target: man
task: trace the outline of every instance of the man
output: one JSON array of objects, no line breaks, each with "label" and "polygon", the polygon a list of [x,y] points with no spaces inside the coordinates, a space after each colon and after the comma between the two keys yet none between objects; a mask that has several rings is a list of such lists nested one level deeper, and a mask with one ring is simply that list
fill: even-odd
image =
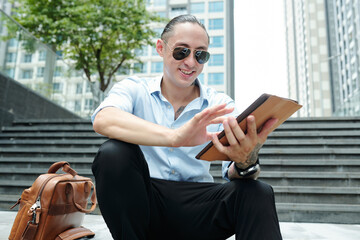
[{"label": "man", "polygon": [[[261,132],[257,133],[253,115],[247,118],[248,131],[245,135],[235,120],[234,102],[226,95],[202,85],[197,78],[209,56],[208,52],[209,38],[205,28],[193,15],[182,15],[173,19],[168,23],[156,45],[157,52],[163,58],[164,70],[162,78],[152,79],[128,78],[114,85],[107,97],[92,116],[94,131],[111,138],[102,145],[94,160],[93,171],[96,180],[97,192],[100,209],[114,239],[167,239],[198,240],[225,239],[236,233],[236,239],[281,239],[278,221],[274,201],[274,194],[271,187],[254,179],[259,173],[257,154],[276,119],[267,120]],[[230,161],[223,163],[223,177],[231,181],[225,184],[215,184],[209,172],[209,162],[196,160],[195,156],[211,139],[217,149],[228,156]],[[223,128],[231,146],[223,146],[217,138],[217,134]],[[255,170],[248,173],[250,168]]]}]

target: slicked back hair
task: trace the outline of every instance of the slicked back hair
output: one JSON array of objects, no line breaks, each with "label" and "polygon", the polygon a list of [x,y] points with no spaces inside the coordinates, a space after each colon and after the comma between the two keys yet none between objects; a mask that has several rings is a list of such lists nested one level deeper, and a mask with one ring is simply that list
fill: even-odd
[{"label": "slicked back hair", "polygon": [[168,39],[171,35],[174,30],[174,28],[177,24],[190,22],[189,23],[197,24],[204,29],[208,37],[208,41],[210,42],[210,39],[206,29],[204,25],[194,16],[190,14],[186,14],[184,15],[180,15],[176,17],[173,18],[165,27],[161,35],[161,39],[165,41],[169,40]]}]

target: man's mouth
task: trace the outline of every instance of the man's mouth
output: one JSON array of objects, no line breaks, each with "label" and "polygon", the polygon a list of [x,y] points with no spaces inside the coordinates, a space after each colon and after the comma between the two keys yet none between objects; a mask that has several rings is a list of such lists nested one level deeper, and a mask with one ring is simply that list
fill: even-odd
[{"label": "man's mouth", "polygon": [[188,71],[180,69],[181,72],[186,75],[190,75],[195,71]]}]

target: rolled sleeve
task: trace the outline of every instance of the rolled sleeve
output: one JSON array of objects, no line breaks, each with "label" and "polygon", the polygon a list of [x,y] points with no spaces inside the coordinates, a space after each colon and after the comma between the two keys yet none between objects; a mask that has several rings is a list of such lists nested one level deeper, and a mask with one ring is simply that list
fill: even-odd
[{"label": "rolled sleeve", "polygon": [[94,120],[98,112],[107,107],[115,107],[127,112],[131,113],[133,112],[134,102],[136,99],[138,89],[137,84],[138,86],[139,82],[137,78],[127,78],[115,84],[109,92],[107,96],[94,112],[91,117],[91,121],[94,122]]}]

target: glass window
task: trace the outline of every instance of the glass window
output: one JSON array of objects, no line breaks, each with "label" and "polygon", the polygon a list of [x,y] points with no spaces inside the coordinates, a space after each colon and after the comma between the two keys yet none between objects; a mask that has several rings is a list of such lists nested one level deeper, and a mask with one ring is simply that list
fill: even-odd
[{"label": "glass window", "polygon": [[163,18],[167,17],[166,16],[166,12],[160,11],[161,12],[157,12],[157,15]]},{"label": "glass window", "polygon": [[130,73],[130,69],[126,66],[121,66],[117,71],[117,75],[129,75]]},{"label": "glass window", "polygon": [[154,0],[154,6],[166,6],[166,0]]},{"label": "glass window", "polygon": [[198,80],[203,84],[204,84],[204,73],[202,73],[198,76]]},{"label": "glass window", "polygon": [[33,74],[33,70],[32,69],[28,69],[26,70],[22,70],[22,74],[21,78],[24,79],[32,79]]},{"label": "glass window", "polygon": [[148,46],[144,46],[140,49],[136,49],[135,51],[135,55],[138,56],[147,56],[148,54]]},{"label": "glass window", "polygon": [[223,85],[224,83],[224,73],[209,73],[208,76],[208,84],[211,85]]},{"label": "glass window", "polygon": [[57,52],[56,50],[56,56],[57,54],[56,58],[57,60],[62,59],[62,51],[58,50]]},{"label": "glass window", "polygon": [[216,30],[223,29],[224,23],[224,19],[220,18],[218,19],[209,19],[209,30]]},{"label": "glass window", "polygon": [[5,74],[11,78],[14,78],[15,73],[15,69],[13,68],[8,68],[5,70]]},{"label": "glass window", "polygon": [[209,61],[208,65],[211,66],[223,66],[224,64],[224,55],[222,54],[212,54],[209,60]]},{"label": "glass window", "polygon": [[170,17],[171,18],[184,14],[187,14],[187,10],[186,6],[176,6],[178,7],[173,7],[171,8]]},{"label": "glass window", "polygon": [[79,100],[75,100],[74,109],[75,112],[80,112],[81,110],[81,102]]},{"label": "glass window", "polygon": [[26,63],[31,63],[32,59],[32,54],[25,54],[24,57],[23,62]]},{"label": "glass window", "polygon": [[39,67],[37,68],[37,72],[36,76],[40,78],[43,77],[44,77],[44,73],[45,69],[44,67]]},{"label": "glass window", "polygon": [[14,63],[16,60],[16,53],[7,53],[6,56],[6,62],[10,63]]},{"label": "glass window", "polygon": [[93,104],[93,99],[86,99],[85,102],[85,108],[84,106],[85,110],[92,110]]},{"label": "glass window", "polygon": [[191,13],[204,13],[205,6],[204,2],[201,2],[197,3],[191,3]]},{"label": "glass window", "polygon": [[38,61],[45,61],[46,59],[46,51],[40,51],[39,53],[39,57]]},{"label": "glass window", "polygon": [[216,1],[214,2],[209,2],[209,10],[207,11],[212,12],[223,12],[224,8],[224,6],[223,1]]},{"label": "glass window", "polygon": [[135,63],[134,66],[134,73],[147,73],[147,63]]},{"label": "glass window", "polygon": [[214,37],[210,37],[210,46],[208,47],[215,48],[224,47],[224,36],[212,36]]},{"label": "glass window", "polygon": [[156,28],[152,30],[155,32],[156,32],[156,34],[155,38],[160,38],[163,30],[163,28]]},{"label": "glass window", "polygon": [[91,84],[88,80],[86,83],[86,92],[89,92],[87,93],[91,92]]},{"label": "glass window", "polygon": [[163,70],[163,62],[152,62],[151,67],[151,73],[161,73]]},{"label": "glass window", "polygon": [[63,76],[62,67],[60,66],[56,66],[54,73],[55,78],[56,77],[61,76]]},{"label": "glass window", "polygon": [[53,83],[53,92],[56,93],[62,93],[63,84],[61,83]]},{"label": "glass window", "polygon": [[82,94],[83,88],[83,84],[81,83],[77,83],[76,86],[76,94]]},{"label": "glass window", "polygon": [[16,40],[18,39],[13,38],[8,41],[8,45],[9,47],[13,47],[17,46],[18,41]]}]

